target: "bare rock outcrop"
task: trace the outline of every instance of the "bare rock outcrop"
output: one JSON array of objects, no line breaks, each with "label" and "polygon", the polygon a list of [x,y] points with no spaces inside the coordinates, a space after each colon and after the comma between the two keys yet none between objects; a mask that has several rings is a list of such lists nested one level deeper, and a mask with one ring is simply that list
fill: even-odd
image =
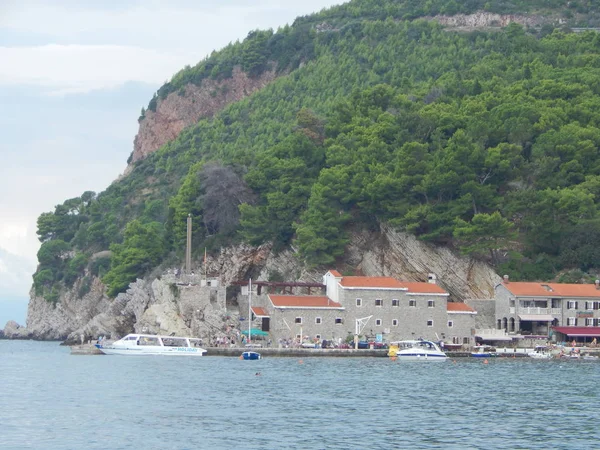
[{"label": "bare rock outcrop", "polygon": [[11,320],[7,322],[3,331],[0,331],[0,337],[8,339],[27,339],[31,337],[26,327],[20,325],[16,322]]},{"label": "bare rock outcrop", "polygon": [[27,330],[33,339],[58,340],[64,340],[71,331],[78,329],[88,323],[101,312],[107,308],[109,301],[104,294],[104,286],[99,279],[94,278],[91,284],[90,291],[81,298],[78,294],[80,286],[78,282],[71,290],[64,291],[56,304],[49,302],[43,298],[36,296],[33,289],[30,293],[27,318]]},{"label": "bare rock outcrop", "polygon": [[517,23],[525,26],[529,26],[533,27],[541,25],[546,19],[540,16],[512,15],[508,15],[486,12],[478,12],[471,14],[459,14],[450,16],[442,15],[436,16],[431,19],[436,21],[442,25],[447,27],[458,28],[472,28],[470,29],[497,27],[504,27],[512,23]]},{"label": "bare rock outcrop", "polygon": [[375,234],[366,232],[356,233],[353,237],[346,256],[347,263],[366,275],[392,276],[405,281],[428,281],[428,274],[434,274],[439,285],[449,292],[452,300],[461,301],[473,298],[494,298],[494,286],[502,280],[488,264],[460,255],[447,248],[420,241],[414,235],[396,231],[388,225],[382,225],[380,233]]},{"label": "bare rock outcrop", "polygon": [[275,70],[266,71],[257,77],[250,77],[238,67],[234,67],[232,77],[220,81],[209,79],[203,80],[201,85],[188,84],[179,92],[170,93],[164,100],[159,100],[155,112],[150,110],[146,111],[145,116],[140,122],[139,130],[134,141],[134,148],[131,160],[132,163],[144,158],[178,136],[183,129],[198,122],[202,118],[210,117],[229,104],[239,101],[265,86],[277,77]]}]

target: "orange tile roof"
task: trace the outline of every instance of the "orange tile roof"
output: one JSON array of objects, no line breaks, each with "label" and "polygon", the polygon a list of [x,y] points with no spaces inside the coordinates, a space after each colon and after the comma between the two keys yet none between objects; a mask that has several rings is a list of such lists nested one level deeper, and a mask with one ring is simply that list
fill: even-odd
[{"label": "orange tile roof", "polygon": [[282,295],[268,295],[269,298],[274,307],[303,308],[342,308],[341,304],[332,300],[325,296],[310,296],[306,295],[304,296]]},{"label": "orange tile roof", "polygon": [[401,289],[405,287],[404,285],[394,278],[390,277],[385,277],[349,276],[347,277],[343,277],[340,283],[343,287],[350,287],[373,288],[392,288]]},{"label": "orange tile roof", "polygon": [[336,270],[330,270],[329,272],[335,277],[342,277],[342,275]]},{"label": "orange tile roof", "polygon": [[416,293],[447,294],[447,292],[438,285],[436,284],[424,282],[399,282],[408,289],[408,293]]},{"label": "orange tile roof", "polygon": [[501,284],[510,291],[513,295],[520,296],[562,297],[589,297],[600,298],[600,290],[593,284],[574,284],[552,283],[530,282],[510,282]]},{"label": "orange tile roof", "polygon": [[261,317],[261,316],[265,317],[269,317],[270,316],[266,309],[262,307],[251,307],[252,311],[257,317]]},{"label": "orange tile roof", "polygon": [[385,277],[351,276],[343,277],[340,283],[343,287],[374,288],[382,288],[403,289],[408,291],[408,293],[423,294],[447,294],[447,292],[438,285],[425,282],[403,282],[391,277]]},{"label": "orange tile roof", "polygon": [[448,302],[447,305],[447,311],[450,312],[475,312],[475,310],[468,305],[464,303],[460,302]]}]

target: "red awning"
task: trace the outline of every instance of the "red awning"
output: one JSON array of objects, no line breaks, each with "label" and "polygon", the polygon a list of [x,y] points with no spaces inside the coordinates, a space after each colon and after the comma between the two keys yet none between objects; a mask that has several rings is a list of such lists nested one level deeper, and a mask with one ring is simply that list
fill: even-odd
[{"label": "red awning", "polygon": [[564,326],[560,326],[551,328],[555,331],[572,337],[600,337],[600,327],[586,327]]}]

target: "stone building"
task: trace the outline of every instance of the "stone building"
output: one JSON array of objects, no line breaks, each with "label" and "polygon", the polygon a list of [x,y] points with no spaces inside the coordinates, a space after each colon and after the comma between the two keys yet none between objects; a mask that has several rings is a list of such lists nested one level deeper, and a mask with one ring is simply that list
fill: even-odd
[{"label": "stone building", "polygon": [[600,336],[600,281],[593,284],[575,284],[532,282],[511,282],[506,275],[503,281],[495,287],[495,304],[496,328],[510,335],[538,336],[545,339],[550,338],[561,341],[573,339],[584,342]]},{"label": "stone building", "polygon": [[472,346],[476,312],[466,304],[448,302],[448,293],[434,282],[403,282],[391,277],[343,276],[333,269],[325,274],[323,280],[326,290],[326,296],[268,295],[268,301],[253,309],[255,321],[261,318],[263,327],[267,322],[270,334],[276,339],[287,338],[309,340],[330,340],[337,343],[354,336],[359,322],[359,333],[362,339],[382,340],[388,342],[399,340],[420,338]]}]

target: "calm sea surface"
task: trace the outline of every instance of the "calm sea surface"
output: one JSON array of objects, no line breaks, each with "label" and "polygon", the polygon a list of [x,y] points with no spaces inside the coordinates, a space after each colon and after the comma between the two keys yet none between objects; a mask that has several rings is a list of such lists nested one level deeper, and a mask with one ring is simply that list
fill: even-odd
[{"label": "calm sea surface", "polygon": [[20,341],[0,341],[0,449],[405,449],[587,449],[600,448],[600,423],[599,406],[600,361],[540,361],[504,358],[490,359],[488,365],[473,359],[458,359],[444,363],[400,362],[382,358],[266,358],[255,362],[223,357],[181,358],[174,357],[76,356],[56,343]]}]

